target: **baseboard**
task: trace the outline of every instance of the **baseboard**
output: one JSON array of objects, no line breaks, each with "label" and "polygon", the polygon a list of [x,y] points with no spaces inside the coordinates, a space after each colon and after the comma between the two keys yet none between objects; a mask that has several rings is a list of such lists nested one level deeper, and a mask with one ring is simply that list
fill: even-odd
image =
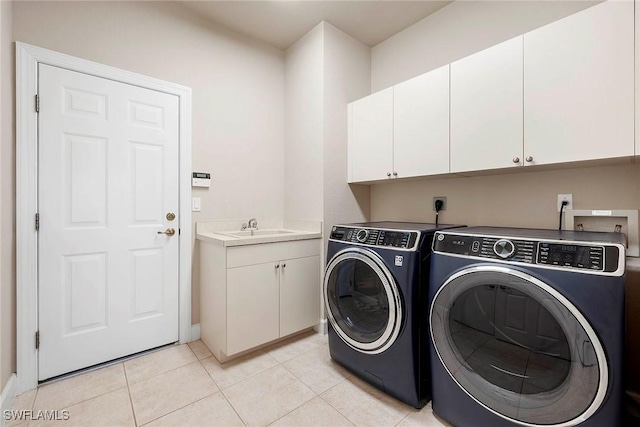
[{"label": "baseboard", "polygon": [[200,324],[193,324],[191,327],[191,340],[194,341],[199,340],[200,338]]},{"label": "baseboard", "polygon": [[0,426],[4,426],[5,422],[4,411],[10,410],[13,404],[17,389],[16,388],[16,373],[12,374],[4,388],[0,397]]},{"label": "baseboard", "polygon": [[319,333],[325,335],[328,333],[328,326],[327,319],[321,319],[319,323],[313,327],[314,330]]}]

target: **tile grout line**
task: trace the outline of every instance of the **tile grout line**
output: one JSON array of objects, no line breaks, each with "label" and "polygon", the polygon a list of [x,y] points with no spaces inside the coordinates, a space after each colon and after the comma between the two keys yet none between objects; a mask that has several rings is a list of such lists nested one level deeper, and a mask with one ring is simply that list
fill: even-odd
[{"label": "tile grout line", "polygon": [[213,396],[218,393],[221,393],[220,389],[219,391],[203,397],[192,402],[186,405],[176,409],[172,410],[172,411],[155,418],[154,418],[139,426],[136,423],[136,427],[142,427],[162,418],[187,407],[210,397]]},{"label": "tile grout line", "polygon": [[[337,412],[344,418],[352,425],[355,427],[355,423],[351,421],[348,417],[337,408],[335,407],[326,399],[320,393],[319,397],[333,409]],[[325,391],[323,394],[327,391],[330,390],[343,382],[347,379],[344,380],[339,382],[339,383]]]},{"label": "tile grout line", "polygon": [[[133,383],[129,383],[128,380],[128,376],[127,379],[127,384],[130,385],[134,385],[139,384],[148,380],[167,373],[172,372],[183,367],[188,366],[196,362],[200,361],[191,350],[192,356],[193,354],[196,360],[187,363],[170,369],[169,370],[157,373],[151,376],[135,382]],[[176,346],[174,347],[169,347],[172,348],[176,348],[180,346]],[[125,362],[122,362],[124,368],[124,366]],[[132,359],[130,360],[134,360],[136,359]],[[145,356],[140,356],[143,357]]]},{"label": "tile grout line", "polygon": [[138,426],[138,424],[134,405],[132,399],[131,393],[130,386],[127,374],[126,369],[123,362],[123,369],[125,377],[127,390],[131,407],[131,411],[133,416],[134,424],[136,426]]},{"label": "tile grout line", "polygon": [[[58,408],[46,408],[44,409],[61,410],[71,407],[105,395],[118,390],[122,388],[127,387],[128,389],[128,384],[126,381],[126,373],[125,376],[125,386],[118,387],[107,390],[99,394],[78,401],[67,405],[66,407]],[[54,384],[58,384],[63,381],[47,384],[37,388],[37,393],[32,406],[32,410],[36,410],[35,405],[37,396],[40,394],[41,389]],[[121,363],[124,372],[124,365],[121,361],[120,363],[104,367],[107,368],[116,366]],[[80,376],[85,374],[81,374],[70,378],[69,379],[82,377]],[[96,372],[104,368],[101,368],[94,371],[87,372],[87,373]]]}]

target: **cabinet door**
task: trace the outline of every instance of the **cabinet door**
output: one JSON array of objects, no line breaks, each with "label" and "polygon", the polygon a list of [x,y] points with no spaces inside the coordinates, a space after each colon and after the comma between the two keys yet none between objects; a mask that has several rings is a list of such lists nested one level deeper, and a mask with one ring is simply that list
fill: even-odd
[{"label": "cabinet door", "polygon": [[448,65],[394,86],[394,118],[393,129],[394,133],[393,146],[394,171],[398,177],[407,177],[449,173],[449,65]]},{"label": "cabinet door", "polygon": [[523,86],[522,35],[451,64],[451,133],[450,152],[451,172],[457,172],[501,168],[522,165],[523,123]]},{"label": "cabinet door", "polygon": [[278,286],[279,267],[278,263],[274,262],[227,269],[227,354],[231,355],[279,338],[279,309]]},{"label": "cabinet door", "polygon": [[349,151],[350,173],[349,182],[361,182],[387,179],[392,170],[393,116],[393,88],[390,88],[351,103]]},{"label": "cabinet door", "polygon": [[624,1],[608,1],[526,34],[524,38],[524,103],[525,131],[524,148],[525,158],[533,158],[525,164],[544,164],[634,155],[634,3]]},{"label": "cabinet door", "polygon": [[318,324],[320,317],[320,256],[315,256],[281,261],[280,292],[280,336],[285,336]]}]

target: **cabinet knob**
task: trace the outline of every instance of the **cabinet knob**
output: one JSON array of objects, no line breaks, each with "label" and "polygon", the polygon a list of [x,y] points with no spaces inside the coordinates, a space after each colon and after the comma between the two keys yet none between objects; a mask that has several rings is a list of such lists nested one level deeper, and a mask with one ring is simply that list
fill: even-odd
[{"label": "cabinet knob", "polygon": [[391,176],[391,173],[389,172],[388,171],[386,175],[388,176],[386,177],[389,177]]},{"label": "cabinet knob", "polygon": [[531,162],[533,161],[533,157],[532,156],[528,156],[527,158],[526,156],[526,160],[527,162]]},{"label": "cabinet knob", "polygon": [[284,264],[283,262],[282,267],[285,268],[286,266],[285,262]]},{"label": "cabinet knob", "polygon": [[513,163],[517,163],[516,164],[520,162],[520,161],[519,157],[515,157],[512,159]]},{"label": "cabinet knob", "polygon": [[276,264],[275,267],[275,269],[279,269],[280,265],[279,267],[279,264]]},{"label": "cabinet knob", "polygon": [[398,173],[394,171],[393,173],[394,174],[392,175],[397,177]]}]

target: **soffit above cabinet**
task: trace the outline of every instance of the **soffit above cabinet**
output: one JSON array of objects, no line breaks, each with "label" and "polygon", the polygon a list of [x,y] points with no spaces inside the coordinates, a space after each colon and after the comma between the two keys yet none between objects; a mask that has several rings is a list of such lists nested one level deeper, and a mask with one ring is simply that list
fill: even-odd
[{"label": "soffit above cabinet", "polygon": [[235,31],[260,39],[280,49],[287,49],[317,24],[323,21],[328,22],[370,47],[379,43],[453,2],[449,1],[331,1],[180,1],[176,3],[195,11],[206,19]]}]

